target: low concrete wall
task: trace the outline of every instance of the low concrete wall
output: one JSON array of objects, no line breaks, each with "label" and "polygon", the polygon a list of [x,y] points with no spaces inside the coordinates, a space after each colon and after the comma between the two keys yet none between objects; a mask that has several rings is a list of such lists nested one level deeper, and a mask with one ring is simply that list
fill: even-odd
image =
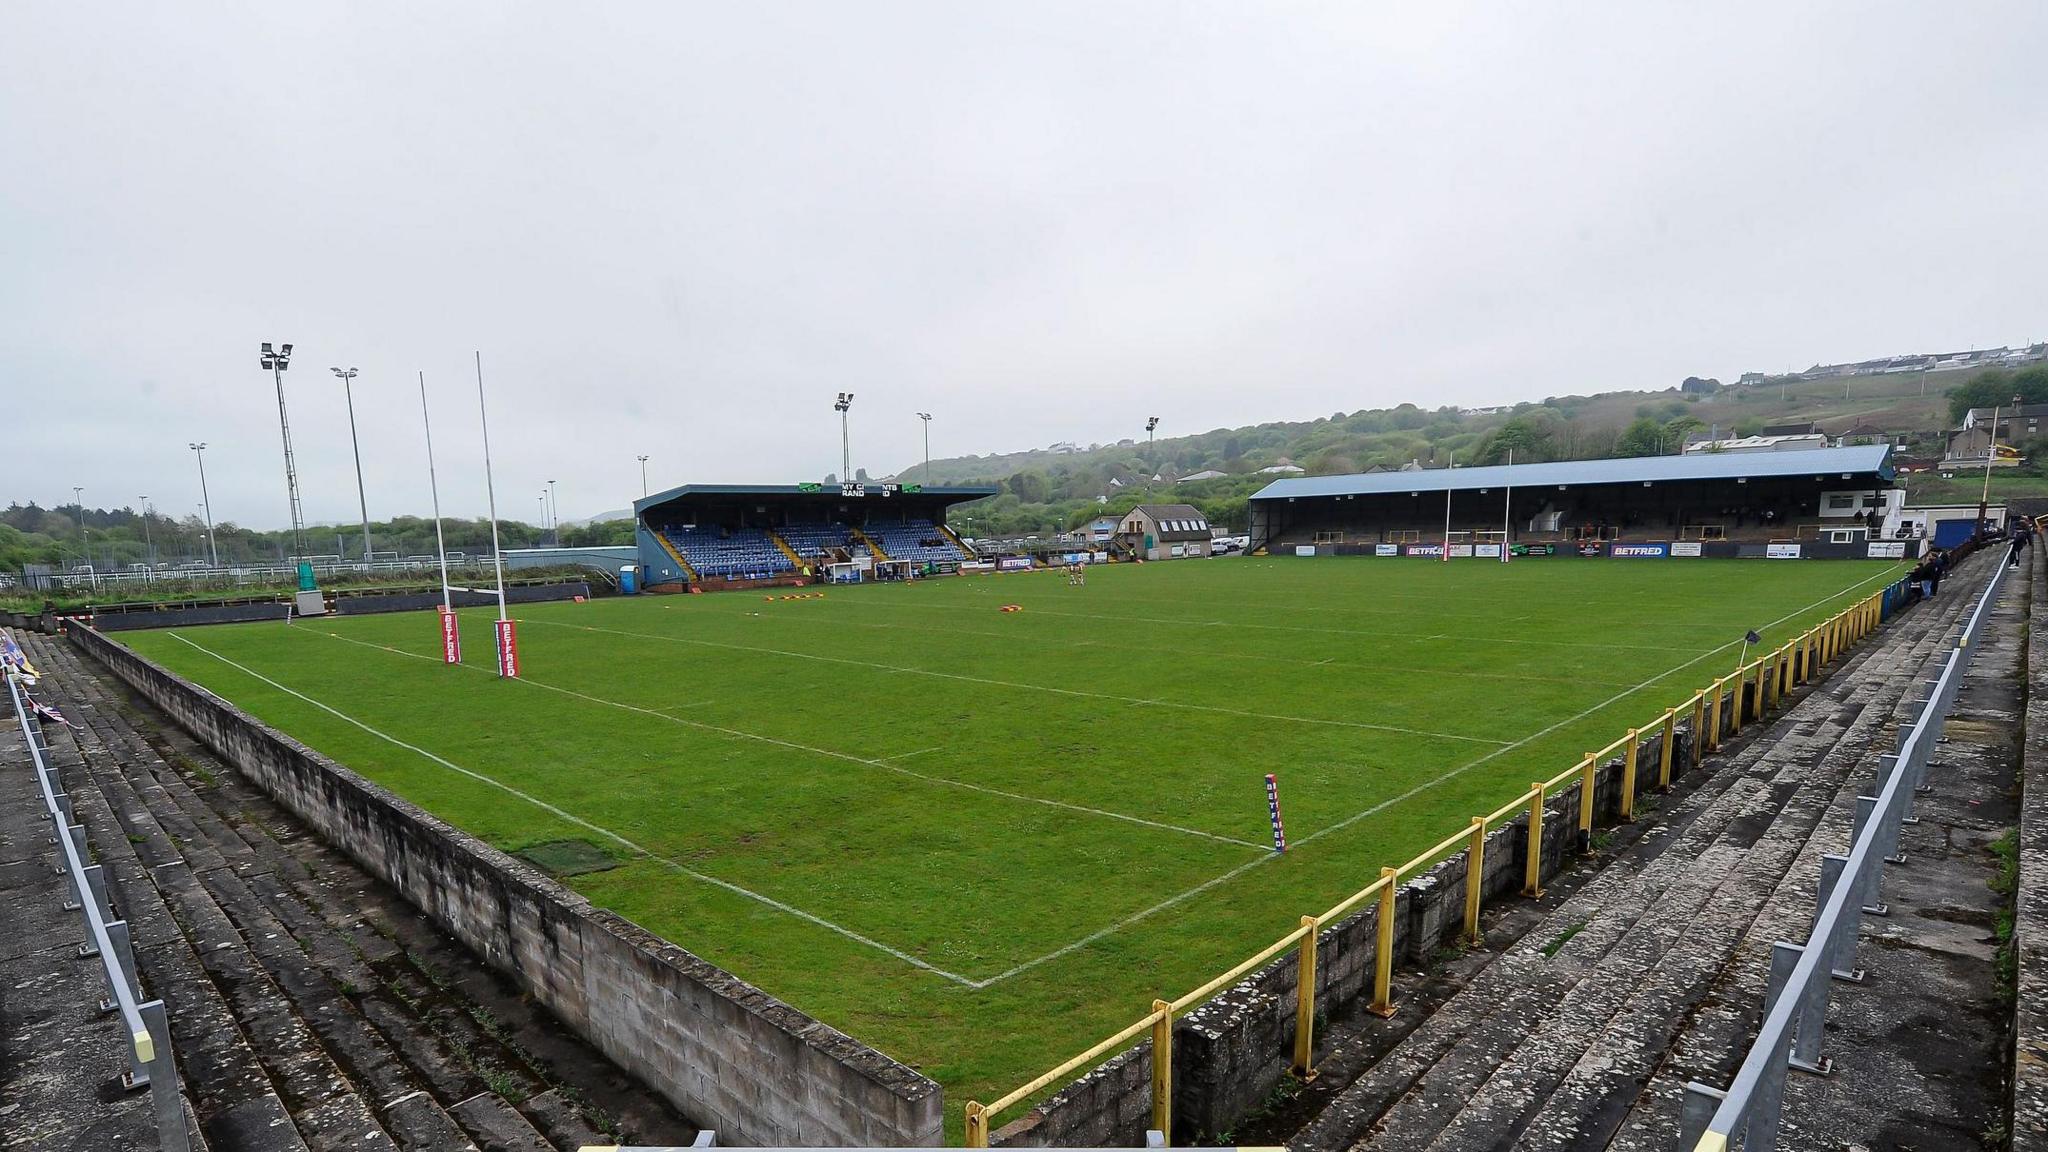
[{"label": "low concrete wall", "polygon": [[285,619],[289,614],[289,605],[284,601],[156,609],[104,613],[94,616],[92,626],[103,632],[152,628],[161,628]]},{"label": "low concrete wall", "polygon": [[87,627],[68,628],[73,642],[231,763],[288,809],[404,896],[481,957],[503,971],[608,1056],[665,1096],[693,1122],[718,1131],[722,1142],[799,1146],[935,1145],[941,1142],[943,1105],[939,1086],[915,1071],[770,997],[736,977],[588,902],[537,870],[463,833]]},{"label": "low concrete wall", "polygon": [[[1210,1142],[1258,1108],[1287,1074],[1295,1029],[1299,958],[1291,951],[1174,1022],[1174,1144]],[[991,1144],[1008,1146],[1137,1146],[1150,1124],[1151,1044],[1147,1041],[1109,1061],[992,1135]],[[1396,898],[1395,949],[1398,958],[1419,964],[1461,932],[1467,857],[1462,851],[1403,884]],[[1378,906],[1373,905],[1324,930],[1317,939],[1317,986],[1322,1013],[1342,1014],[1370,998],[1378,929]],[[1495,828],[1487,837],[1483,894],[1487,903],[1520,890],[1527,866],[1527,814]],[[1541,875],[1548,879],[1565,869],[1578,848],[1579,786],[1575,783],[1546,798]],[[1620,814],[1622,761],[1618,756],[1595,771],[1595,824],[1614,821]],[[1662,740],[1661,730],[1639,744],[1637,795],[1655,791]],[[1680,723],[1674,745],[1674,776],[1684,773],[1692,751],[1690,724]]]},{"label": "low concrete wall", "polygon": [[[442,603],[442,596],[437,590],[411,593],[353,595],[338,595],[333,598],[332,610],[335,615],[355,615],[377,613],[430,610]],[[509,585],[505,590],[508,604],[566,601],[590,596],[589,585],[583,581],[541,585]],[[449,595],[456,608],[492,606],[496,604],[496,594],[456,589]]]},{"label": "low concrete wall", "polygon": [[2011,1141],[2012,1152],[2048,1152],[2048,578],[2044,578],[2044,559],[2038,546],[2024,567],[2032,584],[2025,659],[2026,693],[2023,734],[2020,829],[2018,839],[2018,881],[2011,947],[2015,953]]}]

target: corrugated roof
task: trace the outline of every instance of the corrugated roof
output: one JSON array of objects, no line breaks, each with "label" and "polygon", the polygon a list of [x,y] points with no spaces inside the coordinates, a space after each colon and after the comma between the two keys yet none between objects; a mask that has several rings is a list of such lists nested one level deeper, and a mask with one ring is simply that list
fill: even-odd
[{"label": "corrugated roof", "polygon": [[1252,500],[1489,489],[1508,486],[1624,484],[1628,483],[1774,477],[1808,475],[1820,478],[1860,477],[1892,478],[1888,444],[1782,452],[1710,453],[1431,470],[1279,479],[1252,495]]}]

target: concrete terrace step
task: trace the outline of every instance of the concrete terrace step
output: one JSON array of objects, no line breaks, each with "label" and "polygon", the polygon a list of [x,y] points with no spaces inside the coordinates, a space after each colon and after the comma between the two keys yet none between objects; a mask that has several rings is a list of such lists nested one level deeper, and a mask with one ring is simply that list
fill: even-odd
[{"label": "concrete terrace step", "polygon": [[[50,841],[53,828],[33,772],[31,754],[10,711],[0,706],[0,854],[0,907],[5,907],[8,930],[0,940],[0,1078],[0,1148],[143,1150],[158,1147],[147,1092],[124,1092],[118,1080],[126,1067],[125,1030],[97,1007],[105,993],[101,962],[75,952],[86,932],[68,876],[55,869],[60,850]],[[125,905],[119,877],[104,869],[115,906]]]},{"label": "concrete terrace step", "polygon": [[148,836],[132,832],[117,815],[117,808],[138,809],[132,795],[109,798],[88,769],[75,741],[48,728],[51,757],[58,763],[96,857],[113,879],[121,914],[129,921],[138,963],[153,994],[164,999],[178,1061],[206,1142],[224,1152],[304,1152],[305,1146],[231,1009],[206,973],[196,951],[175,920],[151,876],[155,866],[183,866],[181,857],[160,828]]},{"label": "concrete terrace step", "polygon": [[[78,729],[67,734],[126,837],[139,837],[145,844],[168,832],[183,857],[157,863],[145,873],[169,909],[170,919],[195,949],[201,969],[216,989],[306,1146],[315,1152],[398,1147],[377,1121],[363,1094],[326,1051],[235,923],[208,890],[201,876],[225,872],[225,859],[204,833],[182,820],[159,788],[139,792],[118,765],[119,751],[107,747],[101,735],[109,726],[100,715],[93,682],[58,652],[46,646],[50,680]],[[216,1147],[233,1148],[231,1139],[214,1139]],[[171,1004],[174,1020],[183,1006]],[[156,855],[168,854],[158,843]]]},{"label": "concrete terrace step", "polygon": [[[2003,1025],[1973,1027],[1971,997],[1944,983],[1973,964],[1987,977],[1991,965],[1990,910],[1973,905],[1994,899],[1970,869],[2011,816],[1994,755],[1988,757],[1964,724],[1957,726],[1929,770],[1937,791],[1919,803],[1923,824],[1901,830],[1907,865],[1887,869],[1888,900],[1896,907],[1890,920],[1865,920],[1862,936],[1882,942],[1872,982],[1836,999],[1823,1049],[1856,1068],[1823,1080],[1796,1075],[1788,1084],[1783,1147],[1940,1145],[1962,1133],[1973,1146],[1981,1131],[1984,1102],[1939,1101],[1914,1072],[1943,1064]],[[1684,1084],[1691,1080],[1726,1085],[1760,1024],[1773,940],[1805,941],[1813,913],[1821,853],[1845,851],[1853,835],[1855,794],[1868,791],[1875,765],[1874,751],[1836,801],[1715,986],[1709,1003],[1696,1014],[1607,1146],[1622,1149],[1669,1149],[1676,1140]],[[1977,699],[2012,699],[2018,640],[1994,631],[1974,659],[1954,716],[1968,718]],[[1887,1114],[1879,1133],[1858,1134],[1840,1127],[1842,1117]],[[1990,713],[1991,733],[2010,732],[2016,714],[2008,710]],[[1929,955],[1935,972],[1890,972]],[[1962,777],[1938,767],[1960,747]],[[1959,866],[1963,892],[1941,889]],[[1922,1032],[1899,1051],[1898,1029]],[[2016,581],[2006,587],[2006,604],[2022,597]],[[2017,608],[2000,623],[2016,634]],[[1981,1059],[1965,1054],[1960,1067],[1982,1067]],[[1882,1096],[1888,1107],[1873,1112],[1867,1102]],[[1904,721],[1911,711],[1902,700],[1895,717]],[[1800,1105],[1815,1101],[1803,1126]],[[1918,653],[1925,664],[1946,653]],[[1944,1069],[1934,1079],[1955,1079]],[[1987,574],[1978,567],[1971,584]]]},{"label": "concrete terrace step", "polygon": [[1583,885],[1342,1092],[1288,1142],[1296,1149],[1496,1147],[1522,1140],[1530,1146],[1597,1146],[1545,1117],[1553,1098],[1559,1115],[1593,1115],[1593,1133],[1618,1125],[1677,1024],[1708,988],[1725,957],[1693,947],[1691,938],[1749,924],[1782,882],[1863,751],[1880,739],[1889,747],[1891,702],[1906,690],[1918,666],[1907,657],[1939,648],[1932,610],[1918,623],[1881,632],[1798,697],[1772,726],[1748,729],[1724,761],[1678,789],[1670,806],[1622,856]]},{"label": "concrete terrace step", "polygon": [[[48,658],[75,682],[89,726],[150,816],[188,844],[190,857],[218,863],[192,873],[242,936],[325,1048],[376,1103],[378,1120],[402,1148],[569,1149],[612,1141],[585,1117],[592,1107],[602,1108],[618,1129],[643,1142],[687,1144],[694,1131],[580,1043],[570,1039],[406,906],[180,731],[162,725],[68,647],[55,647]],[[540,1063],[573,1068],[578,1088],[558,1087]]]}]

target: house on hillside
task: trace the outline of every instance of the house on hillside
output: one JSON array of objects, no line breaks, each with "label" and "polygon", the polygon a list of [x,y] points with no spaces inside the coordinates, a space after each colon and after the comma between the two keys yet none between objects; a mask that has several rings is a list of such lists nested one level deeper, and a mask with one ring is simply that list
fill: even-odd
[{"label": "house on hillside", "polygon": [[2040,435],[2043,423],[2048,420],[2048,404],[2023,404],[2016,406],[2008,405],[1995,408],[1972,408],[1967,411],[1961,425],[1964,430],[1989,426],[1995,412],[1998,422],[1995,433],[2004,443],[2032,439]]},{"label": "house on hillside", "polygon": [[1206,557],[1210,554],[1211,528],[1204,515],[1195,507],[1185,504],[1138,505],[1122,518],[1116,530],[1116,539],[1139,557],[1148,560]]},{"label": "house on hillside", "polygon": [[1766,425],[1758,431],[1757,435],[1765,437],[1792,436],[1807,436],[1819,434],[1821,430],[1817,423],[1808,420]]},{"label": "house on hillside", "polygon": [[1258,474],[1265,475],[1300,475],[1305,474],[1305,469],[1292,463],[1282,462],[1258,470]]},{"label": "house on hillside", "polygon": [[1835,447],[1845,447],[1857,445],[1890,444],[1894,443],[1894,437],[1881,427],[1864,422],[1857,422],[1837,435],[1835,439]]},{"label": "house on hillside", "polygon": [[1177,478],[1176,483],[1183,483],[1221,478],[1228,476],[1227,472],[1211,469],[1206,469]]}]

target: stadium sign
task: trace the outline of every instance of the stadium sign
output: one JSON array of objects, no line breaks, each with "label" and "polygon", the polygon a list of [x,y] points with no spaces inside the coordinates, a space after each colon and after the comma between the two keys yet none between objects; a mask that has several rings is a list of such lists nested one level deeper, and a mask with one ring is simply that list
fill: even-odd
[{"label": "stadium sign", "polygon": [[1316,548],[1312,545],[1296,545],[1294,554],[1298,557],[1314,557],[1316,554]]},{"label": "stadium sign", "polygon": [[1453,558],[1470,558],[1474,556],[1474,546],[1469,544],[1451,545],[1450,554]]},{"label": "stadium sign", "polygon": [[865,497],[865,484],[848,482],[841,484],[840,489],[842,497],[855,498]]},{"label": "stadium sign", "polygon": [[1901,559],[1905,558],[1905,541],[1873,541],[1868,544],[1866,555],[1870,558]]},{"label": "stadium sign", "polygon": [[1483,543],[1475,546],[1473,553],[1476,557],[1497,559],[1501,557],[1501,545],[1496,543]]},{"label": "stadium sign", "polygon": [[810,493],[823,491],[823,484],[816,482],[800,482],[797,486],[797,491]]},{"label": "stadium sign", "polygon": [[1777,559],[1795,559],[1801,557],[1801,545],[1797,543],[1768,543],[1766,550],[1766,558]]},{"label": "stadium sign", "polygon": [[1396,544],[1384,543],[1375,545],[1374,556],[1400,556],[1400,546]]},{"label": "stadium sign", "polygon": [[1429,544],[1412,544],[1406,546],[1404,554],[1408,556],[1438,558],[1443,558],[1444,546],[1438,542]]},{"label": "stadium sign", "polygon": [[1665,558],[1669,553],[1669,545],[1662,543],[1649,543],[1635,544],[1615,543],[1610,546],[1609,555],[1618,558]]},{"label": "stadium sign", "polygon": [[1582,542],[1577,547],[1578,554],[1583,557],[1598,557],[1605,554],[1605,546],[1598,542]]},{"label": "stadium sign", "polygon": [[1675,557],[1701,558],[1703,554],[1701,542],[1675,542],[1671,545],[1670,556]]},{"label": "stadium sign", "polygon": [[1510,553],[1514,556],[1552,556],[1556,554],[1556,547],[1551,544],[1536,544],[1532,545],[1516,544],[1511,546]]}]

